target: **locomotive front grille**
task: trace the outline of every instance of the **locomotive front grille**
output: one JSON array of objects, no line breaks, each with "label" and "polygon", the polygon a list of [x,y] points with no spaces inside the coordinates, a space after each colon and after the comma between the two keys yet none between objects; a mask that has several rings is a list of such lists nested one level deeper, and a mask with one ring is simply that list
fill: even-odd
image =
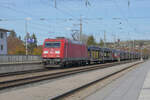
[{"label": "locomotive front grille", "polygon": [[62,61],[59,59],[43,59],[43,62],[46,62],[48,64],[53,64],[51,65],[58,64]]}]

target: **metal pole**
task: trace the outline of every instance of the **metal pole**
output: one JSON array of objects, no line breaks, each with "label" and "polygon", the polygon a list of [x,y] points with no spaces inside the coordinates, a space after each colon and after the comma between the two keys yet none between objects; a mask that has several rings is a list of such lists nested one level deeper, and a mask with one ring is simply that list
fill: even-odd
[{"label": "metal pole", "polygon": [[132,52],[133,54],[132,49],[132,40],[130,40],[129,44],[130,42],[130,47],[131,57],[131,61],[133,59],[133,55]]},{"label": "metal pole", "polygon": [[129,55],[129,59],[131,59],[131,55],[130,48],[130,41],[128,39],[128,49]]},{"label": "metal pole", "polygon": [[106,49],[106,33],[104,29],[104,46]]},{"label": "metal pole", "polygon": [[27,18],[25,21],[25,27],[26,39],[26,55],[28,55],[28,48],[27,37],[28,33],[27,32]]},{"label": "metal pole", "polygon": [[143,61],[143,56],[142,58],[143,54],[142,51],[142,47],[141,45],[141,61]]},{"label": "metal pole", "polygon": [[113,34],[113,38],[114,44],[112,45],[114,45],[113,47],[115,50],[116,46],[116,36],[117,35]]},{"label": "metal pole", "polygon": [[57,8],[57,1],[55,0],[55,8]]},{"label": "metal pole", "polygon": [[80,16],[80,42],[82,42],[82,16]]}]

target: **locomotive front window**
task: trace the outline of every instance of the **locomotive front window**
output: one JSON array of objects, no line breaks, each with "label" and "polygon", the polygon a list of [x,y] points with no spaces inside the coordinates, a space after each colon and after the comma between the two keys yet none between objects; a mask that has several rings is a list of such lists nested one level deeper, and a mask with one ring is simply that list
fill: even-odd
[{"label": "locomotive front window", "polygon": [[45,48],[59,48],[60,46],[60,42],[45,42]]}]

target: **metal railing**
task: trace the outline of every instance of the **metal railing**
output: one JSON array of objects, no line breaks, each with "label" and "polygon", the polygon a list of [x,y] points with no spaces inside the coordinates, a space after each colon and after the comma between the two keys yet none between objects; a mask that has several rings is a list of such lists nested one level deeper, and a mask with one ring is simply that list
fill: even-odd
[{"label": "metal railing", "polygon": [[24,55],[0,55],[0,63],[5,63],[18,62],[28,62],[37,61],[41,61],[41,56],[31,55],[26,55],[28,56]]}]

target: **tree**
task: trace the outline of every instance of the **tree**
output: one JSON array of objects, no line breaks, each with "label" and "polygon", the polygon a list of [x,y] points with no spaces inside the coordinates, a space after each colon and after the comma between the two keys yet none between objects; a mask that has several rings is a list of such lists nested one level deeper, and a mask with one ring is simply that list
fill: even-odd
[{"label": "tree", "polygon": [[33,53],[31,54],[36,55],[41,55],[42,53],[42,46],[39,46],[33,49]]},{"label": "tree", "polygon": [[144,54],[150,54],[150,50],[149,50],[146,48],[145,48],[142,50]]},{"label": "tree", "polygon": [[100,42],[99,44],[102,48],[104,46],[104,42],[103,39],[100,39]]},{"label": "tree", "polygon": [[21,36],[19,34],[18,39],[21,40]]},{"label": "tree", "polygon": [[8,48],[8,54],[25,54],[25,47],[23,41],[15,37],[9,36],[8,35],[7,42],[8,46],[7,44]]},{"label": "tree", "polygon": [[87,45],[96,45],[95,39],[94,38],[92,34],[91,36],[89,36],[87,41]]},{"label": "tree", "polygon": [[37,39],[35,34],[33,33],[31,37],[34,41],[33,43],[36,48],[37,46]]},{"label": "tree", "polygon": [[9,36],[13,37],[14,38],[18,37],[17,36],[15,31],[13,30],[11,30]]},{"label": "tree", "polygon": [[23,41],[22,42],[21,37],[17,37],[17,35],[15,31],[13,30],[11,31],[10,32],[10,33],[7,39],[8,55],[9,54],[25,54],[25,47]]},{"label": "tree", "polygon": [[37,45],[37,39],[35,34],[33,33],[30,38],[34,41],[28,44],[30,45],[28,46],[29,48],[30,54],[32,54],[35,47],[36,49]]},{"label": "tree", "polygon": [[31,34],[27,33],[24,38],[24,40],[25,42],[23,43],[26,43],[26,39],[29,39],[30,37],[30,35]]},{"label": "tree", "polygon": [[24,55],[25,53],[25,46],[23,45],[23,41],[22,44],[16,47],[16,51],[15,54],[20,55]]}]

